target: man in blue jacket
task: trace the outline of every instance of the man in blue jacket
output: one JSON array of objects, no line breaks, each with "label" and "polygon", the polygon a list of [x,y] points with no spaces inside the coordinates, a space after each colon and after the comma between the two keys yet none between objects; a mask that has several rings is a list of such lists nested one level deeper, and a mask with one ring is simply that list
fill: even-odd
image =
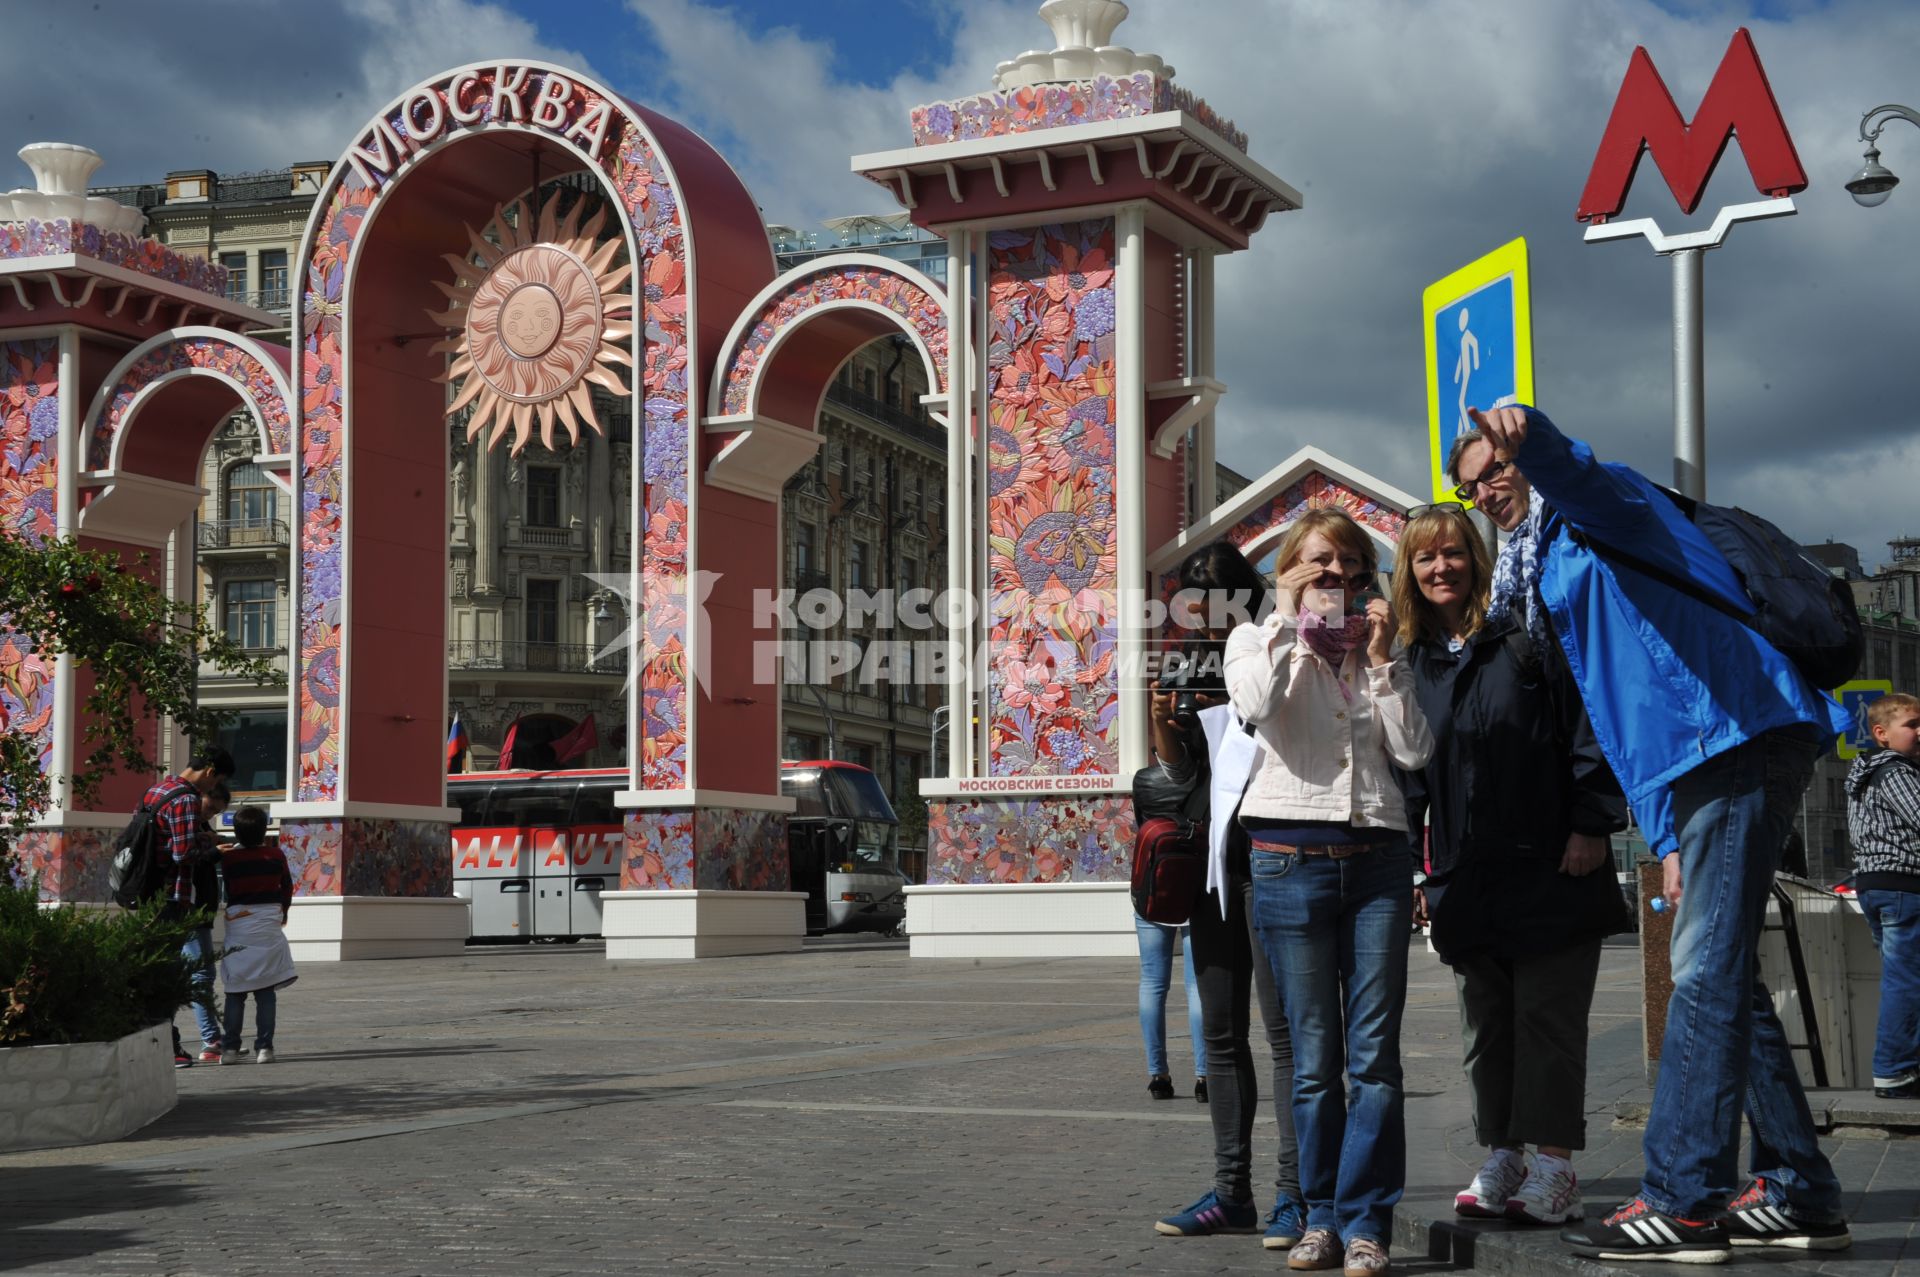
[{"label": "man in blue jacket", "polygon": [[[1844,714],[1769,643],[1705,598],[1750,615],[1752,608],[1741,582],[1723,556],[1654,483],[1626,466],[1604,463],[1533,408],[1505,407],[1472,415],[1477,429],[1457,440],[1448,464],[1461,496],[1511,536],[1496,567],[1491,613],[1509,607],[1539,642],[1557,641],[1571,666],[1601,748],[1627,795],[1650,847],[1663,860],[1663,893],[1675,910],[1671,955],[1673,984],[1655,1094],[1644,1143],[1646,1170],[1639,1195],[1598,1220],[1564,1230],[1562,1238],[1592,1258],[1721,1262],[1735,1245],[1837,1250],[1850,1245],[1837,1179],[1818,1141],[1787,1041],[1754,961],[1768,896],[1787,832],[1819,752],[1846,727]],[[1743,1108],[1752,1125],[1752,1177],[1739,1194],[1737,1157]],[[1693,587],[1686,592],[1605,554],[1609,544]]]}]

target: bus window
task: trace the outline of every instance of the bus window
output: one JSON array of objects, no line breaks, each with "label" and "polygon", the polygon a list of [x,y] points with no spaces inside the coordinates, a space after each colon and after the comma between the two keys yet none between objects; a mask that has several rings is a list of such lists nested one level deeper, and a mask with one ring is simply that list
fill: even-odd
[{"label": "bus window", "polygon": [[490,791],[488,787],[471,785],[454,786],[450,785],[448,789],[448,797],[461,813],[459,828],[486,825],[487,808]]},{"label": "bus window", "polygon": [[827,796],[823,785],[821,769],[812,768],[783,768],[780,777],[782,795],[795,799],[797,804],[793,816],[801,818],[817,818],[829,815]]},{"label": "bus window", "polygon": [[497,826],[514,827],[559,827],[567,824],[577,782],[558,784],[542,784],[497,788],[488,810],[489,823]]},{"label": "bus window", "polygon": [[863,768],[837,767],[824,770],[823,779],[828,792],[829,815],[857,820],[897,823],[897,817],[877,779],[872,772]]},{"label": "bus window", "polygon": [[587,783],[581,786],[575,801],[571,823],[577,825],[621,825],[624,821],[624,813],[614,805],[613,798],[619,786]]}]

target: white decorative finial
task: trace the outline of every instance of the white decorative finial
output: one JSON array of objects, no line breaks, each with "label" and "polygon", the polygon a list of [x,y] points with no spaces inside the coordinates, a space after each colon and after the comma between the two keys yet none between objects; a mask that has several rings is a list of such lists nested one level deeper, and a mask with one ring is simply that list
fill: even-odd
[{"label": "white decorative finial", "polygon": [[104,232],[116,232],[137,238],[142,234],[146,219],[145,213],[106,197],[86,195],[88,179],[103,161],[101,155],[87,147],[66,143],[32,143],[20,149],[18,155],[35,174],[35,189],[18,188],[0,197],[0,222],[52,221],[61,219],[90,223]]},{"label": "white decorative finial", "polygon": [[1129,48],[1109,44],[1118,26],[1128,15],[1128,5],[1121,0],[1044,0],[1038,11],[1054,32],[1057,47],[1050,51],[1030,50],[998,66],[995,85],[1005,91],[1036,84],[1089,79],[1101,75],[1118,78],[1145,72],[1170,79],[1174,72],[1158,55],[1137,53]]}]

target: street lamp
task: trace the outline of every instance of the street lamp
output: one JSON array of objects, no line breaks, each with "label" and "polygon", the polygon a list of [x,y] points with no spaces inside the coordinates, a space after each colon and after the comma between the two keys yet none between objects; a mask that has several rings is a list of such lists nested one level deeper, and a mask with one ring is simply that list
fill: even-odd
[{"label": "street lamp", "polygon": [[1899,118],[1920,127],[1920,114],[1911,108],[1894,103],[1873,108],[1863,116],[1860,126],[1860,139],[1867,144],[1863,167],[1844,185],[1856,202],[1864,207],[1877,207],[1888,199],[1900,178],[1880,164],[1880,153],[1876,143],[1886,123]]}]

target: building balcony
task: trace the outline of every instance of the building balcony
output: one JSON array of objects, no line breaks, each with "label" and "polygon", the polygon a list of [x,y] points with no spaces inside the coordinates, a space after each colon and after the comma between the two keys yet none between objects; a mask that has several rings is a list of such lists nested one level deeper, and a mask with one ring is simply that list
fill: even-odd
[{"label": "building balcony", "polygon": [[278,519],[250,518],[205,520],[198,524],[197,547],[201,553],[287,551],[290,541],[290,526]]},{"label": "building balcony", "polygon": [[448,668],[455,671],[485,671],[624,676],[627,669],[627,653],[623,648],[598,657],[598,648],[592,645],[480,640],[455,640],[448,643]]},{"label": "building balcony", "polygon": [[225,295],[226,300],[290,318],[293,296],[292,290],[284,288],[253,291],[238,289],[229,289]]},{"label": "building balcony", "polygon": [[947,447],[947,433],[914,413],[867,395],[836,380],[828,385],[827,401],[891,428],[920,444],[943,450]]},{"label": "building balcony", "polygon": [[573,529],[563,527],[515,526],[509,525],[507,544],[528,547],[566,549],[578,549],[583,548]]},{"label": "building balcony", "polygon": [[[250,688],[257,686],[249,680],[244,680],[223,671],[213,664],[203,661],[198,668],[202,689],[245,687]],[[257,648],[242,648],[243,654],[251,659],[267,661],[274,671],[284,677],[289,673],[288,650],[283,646]],[[284,700],[284,690],[280,689],[276,699]]]},{"label": "building balcony", "polygon": [[815,569],[796,569],[790,573],[791,586],[799,595],[814,590],[831,590],[831,577],[826,571]]}]

